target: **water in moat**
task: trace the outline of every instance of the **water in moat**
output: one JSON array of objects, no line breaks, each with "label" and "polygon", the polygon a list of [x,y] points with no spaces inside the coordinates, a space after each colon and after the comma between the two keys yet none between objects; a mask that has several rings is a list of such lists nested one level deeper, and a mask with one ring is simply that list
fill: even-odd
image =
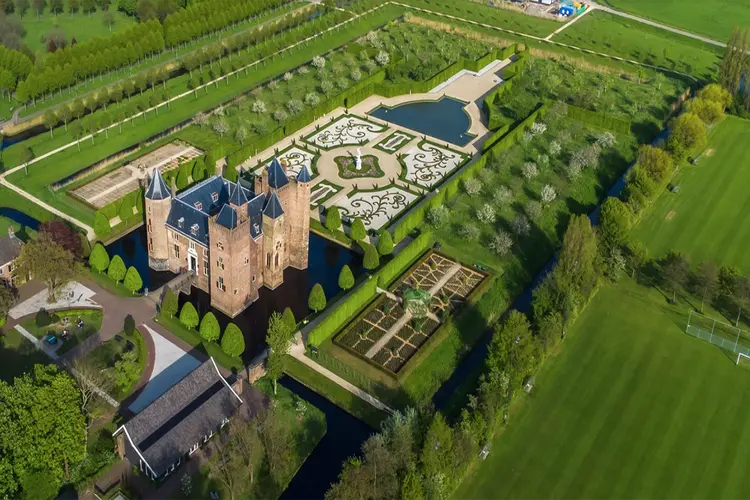
[{"label": "water in moat", "polygon": [[[210,306],[210,298],[208,294],[196,288],[192,289],[190,295],[180,294],[179,299],[180,308],[186,302],[192,302],[201,317],[210,310],[215,314],[223,330],[230,321],[235,323],[244,332],[246,347],[243,357],[248,361],[265,349],[265,337],[268,320],[274,311],[282,312],[286,307],[290,307],[298,321],[306,317],[310,312],[307,305],[309,292],[316,283],[320,283],[324,290],[327,298],[331,299],[341,291],[338,285],[338,276],[344,265],[349,265],[355,277],[362,275],[362,258],[359,254],[312,233],[310,237],[308,270],[287,269],[284,273],[284,283],[275,289],[261,288],[259,299],[252,304],[235,318],[231,318]],[[123,258],[126,266],[133,266],[139,271],[144,283],[144,287],[154,291],[175,277],[174,273],[153,271],[149,268],[146,237],[146,230],[143,226],[107,246],[110,256],[119,255]]]}]

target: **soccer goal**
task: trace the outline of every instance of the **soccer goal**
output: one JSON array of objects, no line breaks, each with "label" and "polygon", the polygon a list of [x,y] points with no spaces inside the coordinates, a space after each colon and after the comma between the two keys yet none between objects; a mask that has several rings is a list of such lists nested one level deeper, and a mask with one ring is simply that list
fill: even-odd
[{"label": "soccer goal", "polygon": [[741,361],[744,365],[750,366],[750,355],[746,354],[742,352],[739,352],[737,358],[736,363],[739,367]]}]

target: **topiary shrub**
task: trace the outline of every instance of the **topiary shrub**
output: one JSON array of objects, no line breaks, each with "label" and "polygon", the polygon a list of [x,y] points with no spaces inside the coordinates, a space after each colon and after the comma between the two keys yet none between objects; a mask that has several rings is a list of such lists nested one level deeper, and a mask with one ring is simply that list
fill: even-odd
[{"label": "topiary shrub", "polygon": [[226,328],[221,340],[221,347],[224,353],[232,357],[237,357],[241,356],[245,349],[245,344],[244,337],[240,329],[233,323],[229,323]]}]

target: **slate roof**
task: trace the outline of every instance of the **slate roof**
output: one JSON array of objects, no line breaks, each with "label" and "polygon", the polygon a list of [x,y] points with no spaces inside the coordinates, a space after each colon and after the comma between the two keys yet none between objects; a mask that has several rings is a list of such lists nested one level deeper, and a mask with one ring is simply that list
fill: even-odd
[{"label": "slate roof", "polygon": [[0,266],[7,264],[17,258],[20,254],[22,242],[18,237],[9,235],[0,238]]},{"label": "slate roof", "polygon": [[146,198],[152,200],[162,200],[172,195],[171,192],[158,169],[159,168],[155,168],[145,195]]},{"label": "slate roof", "polygon": [[298,174],[296,180],[297,182],[306,183],[311,182],[311,177],[309,172],[306,166],[303,165],[302,168]]},{"label": "slate roof", "polygon": [[238,219],[237,214],[234,208],[230,205],[224,205],[216,219],[216,223],[221,225],[229,229],[233,229],[237,227]]},{"label": "slate roof", "polygon": [[263,210],[265,203],[266,197],[264,194],[260,194],[252,198],[248,203],[248,214],[251,237],[255,239],[262,234],[262,222]]},{"label": "slate roof", "polygon": [[240,184],[238,179],[237,183],[231,186],[231,191],[229,197],[229,202],[237,206],[242,206],[248,202],[248,198],[244,188]]},{"label": "slate roof", "polygon": [[284,214],[280,201],[276,193],[272,192],[267,198],[266,205],[263,211],[263,215],[270,217],[272,219],[276,219]]},{"label": "slate roof", "polygon": [[209,359],[181,380],[124,425],[129,437],[157,475],[163,474],[167,468],[188,452],[193,445],[202,441],[203,437],[218,429],[224,419],[230,417],[241,404],[241,400],[221,377],[213,359]]},{"label": "slate roof", "polygon": [[270,186],[275,189],[278,189],[288,184],[289,180],[281,164],[277,158],[274,158],[271,163],[267,168],[268,174],[268,181]]}]

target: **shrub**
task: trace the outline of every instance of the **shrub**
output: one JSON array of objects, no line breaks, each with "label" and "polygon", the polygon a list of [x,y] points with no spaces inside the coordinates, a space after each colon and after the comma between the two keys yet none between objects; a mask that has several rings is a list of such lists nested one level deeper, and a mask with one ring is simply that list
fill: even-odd
[{"label": "shrub", "polygon": [[352,70],[350,74],[350,78],[355,82],[357,82],[361,80],[362,76],[361,70],[355,69],[353,70]]},{"label": "shrub", "polygon": [[167,287],[164,294],[161,305],[161,313],[166,314],[171,318],[177,313],[179,305],[178,304],[178,297],[171,289]]},{"label": "shrub", "polygon": [[714,83],[706,86],[697,92],[697,97],[699,98],[719,103],[724,109],[732,104],[732,96],[730,92],[725,89],[719,84]]},{"label": "shrub", "polygon": [[35,317],[35,322],[36,326],[41,328],[49,326],[53,322],[50,313],[46,309],[42,308],[37,313]]},{"label": "shrub", "polygon": [[252,112],[258,114],[263,114],[267,112],[267,108],[265,103],[264,102],[260,100],[256,100],[252,105]]},{"label": "shrub", "polygon": [[93,248],[89,257],[89,264],[91,268],[101,273],[106,270],[110,263],[110,259],[105,247],[98,241]]},{"label": "shrub", "polygon": [[576,162],[571,161],[567,166],[566,164],[565,170],[567,177],[572,181],[576,179],[580,176],[582,170],[580,164]]},{"label": "shrub", "polygon": [[332,206],[327,209],[326,215],[325,226],[328,230],[332,231],[336,231],[340,230],[341,226],[341,219],[340,212],[338,207]]},{"label": "shrub", "polygon": [[130,291],[134,294],[140,290],[143,286],[143,282],[141,277],[136,268],[131,265],[128,269],[124,278],[124,286]]},{"label": "shrub", "polygon": [[245,350],[245,344],[244,337],[240,329],[233,323],[229,323],[227,326],[221,339],[221,347],[223,352],[229,356],[234,357],[238,357],[242,355]]},{"label": "shrub", "polygon": [[180,323],[184,326],[189,329],[193,329],[199,324],[199,319],[198,314],[195,308],[190,302],[186,302],[183,306],[179,317]]},{"label": "shrub", "polygon": [[320,102],[320,98],[318,94],[314,92],[310,92],[305,95],[304,100],[305,104],[310,107],[314,107],[318,106]]},{"label": "shrub", "polygon": [[286,107],[290,114],[295,115],[301,113],[304,108],[304,106],[300,101],[293,99],[292,99],[287,102]]},{"label": "shrub", "polygon": [[463,185],[465,192],[471,196],[476,195],[480,193],[482,189],[482,185],[480,181],[472,178],[473,179],[467,179],[463,181]]},{"label": "shrub", "polygon": [[127,270],[124,263],[122,259],[119,255],[115,255],[111,260],[108,269],[108,276],[116,282],[118,283],[124,279]]},{"label": "shrub", "polygon": [[344,265],[341,270],[338,279],[338,284],[341,289],[346,290],[351,289],[354,285],[355,279],[351,270],[348,265]]},{"label": "shrub", "polygon": [[388,231],[384,231],[379,237],[378,245],[377,249],[379,254],[382,256],[391,255],[393,251],[394,247],[393,240],[390,233]]},{"label": "shrub", "polygon": [[505,186],[500,186],[493,191],[493,200],[496,204],[501,205],[506,205],[510,203],[513,199],[513,193],[509,187]]},{"label": "shrub", "polygon": [[283,78],[285,82],[290,82],[293,78],[294,77],[293,73],[289,72],[285,72],[287,73],[284,73]]},{"label": "shrub", "polygon": [[136,325],[135,326],[135,321],[132,315],[128,314],[125,318],[124,320],[123,329],[126,334],[131,335],[134,333]]},{"label": "shrub", "polygon": [[297,322],[295,317],[290,307],[286,307],[282,315],[282,321],[290,337],[296,331],[297,327]]},{"label": "shrub", "polygon": [[532,125],[530,130],[533,135],[540,135],[547,131],[547,126],[545,123],[541,122],[534,122]]},{"label": "shrub", "polygon": [[212,312],[207,312],[204,316],[200,323],[199,331],[202,338],[209,342],[214,342],[219,339],[220,332],[220,327],[218,321]]},{"label": "shrub", "polygon": [[381,66],[385,66],[389,64],[390,60],[390,56],[387,51],[380,50],[382,51],[379,51],[375,58],[376,63]]},{"label": "shrub", "polygon": [[320,84],[320,90],[323,94],[327,95],[331,93],[334,89],[334,83],[329,80],[322,80]]},{"label": "shrub", "polygon": [[95,214],[94,225],[94,230],[98,236],[103,237],[109,234],[111,230],[111,227],[109,223],[109,218],[105,215],[98,209]]},{"label": "shrub", "polygon": [[315,56],[312,61],[312,66],[319,70],[325,68],[326,64],[326,60],[321,56]]},{"label": "shrub", "polygon": [[670,134],[667,143],[669,150],[672,151],[676,158],[681,159],[692,149],[697,149],[703,146],[706,141],[706,130],[702,121],[699,116],[693,113],[688,112],[682,114],[673,121],[670,128]]},{"label": "shrub", "polygon": [[496,253],[500,255],[506,255],[511,249],[513,245],[513,241],[510,235],[504,231],[500,230],[492,237],[489,247]]},{"label": "shrub", "polygon": [[443,226],[446,222],[450,215],[448,209],[443,205],[437,205],[433,206],[430,206],[427,211],[426,218],[427,222],[432,226],[437,228]]},{"label": "shrub", "polygon": [[561,153],[562,149],[561,145],[556,141],[552,141],[549,145],[549,149],[548,151],[551,156],[555,157]]},{"label": "shrub", "polygon": [[325,308],[327,304],[325,293],[322,287],[318,282],[313,287],[309,295],[308,301],[308,305],[310,309],[317,313]]},{"label": "shrub", "polygon": [[379,258],[380,258],[377,250],[374,245],[367,243],[362,244],[364,252],[363,266],[365,269],[372,270],[377,269],[380,263]]},{"label": "shrub", "polygon": [[358,242],[363,240],[367,237],[367,232],[365,226],[363,222],[360,218],[355,218],[351,225],[350,232],[350,238]]},{"label": "shrub", "polygon": [[280,123],[285,121],[288,119],[288,115],[285,111],[281,110],[277,110],[272,115],[274,120]]},{"label": "shrub", "polygon": [[541,203],[535,200],[529,200],[526,205],[525,212],[529,219],[533,221],[537,221],[541,216],[543,212]]}]

